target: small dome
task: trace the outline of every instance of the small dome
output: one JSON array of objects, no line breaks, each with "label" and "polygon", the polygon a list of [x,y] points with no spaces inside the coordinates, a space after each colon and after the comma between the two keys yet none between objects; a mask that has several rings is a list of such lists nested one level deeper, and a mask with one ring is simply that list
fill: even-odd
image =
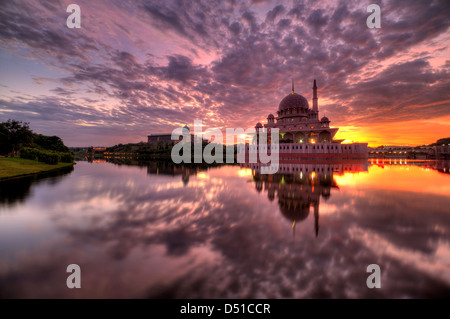
[{"label": "small dome", "polygon": [[273,119],[274,117],[274,115],[273,114],[269,114],[268,117],[269,119]]},{"label": "small dome", "polygon": [[259,121],[256,125],[256,127],[262,127],[262,125]]},{"label": "small dome", "polygon": [[188,129],[186,130],[190,131],[190,129],[186,124],[183,128],[184,129]]},{"label": "small dome", "polygon": [[330,122],[328,118],[324,116],[323,118],[322,116],[321,122]]},{"label": "small dome", "polygon": [[307,101],[305,97],[296,93],[292,93],[283,98],[279,105],[279,110],[285,110],[291,108],[301,108],[308,109],[309,107],[308,101]]}]

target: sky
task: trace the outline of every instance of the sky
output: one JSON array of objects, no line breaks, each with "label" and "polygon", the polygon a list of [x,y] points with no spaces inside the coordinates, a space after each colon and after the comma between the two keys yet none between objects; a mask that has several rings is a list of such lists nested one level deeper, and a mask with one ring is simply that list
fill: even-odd
[{"label": "sky", "polygon": [[[275,113],[282,98],[291,92],[291,79],[295,80],[295,92],[305,96],[312,107],[312,85],[315,78],[318,86],[320,118],[325,115],[331,120],[330,126],[340,128],[335,138],[378,145],[416,145],[434,143],[437,139],[450,136],[450,1],[393,1],[239,1],[235,0],[187,1],[87,1],[81,0],[59,1],[1,1],[0,9],[0,121],[15,119],[30,123],[30,127],[37,133],[60,136],[68,146],[110,146],[120,143],[146,141],[149,134],[170,132],[177,127],[193,124],[194,120],[202,120],[205,128],[249,128],[260,122],[264,123],[269,113]],[[369,14],[366,9],[373,2],[381,7],[381,29],[369,29],[365,22]],[[73,2],[81,7],[81,28],[68,29],[66,8]]]}]

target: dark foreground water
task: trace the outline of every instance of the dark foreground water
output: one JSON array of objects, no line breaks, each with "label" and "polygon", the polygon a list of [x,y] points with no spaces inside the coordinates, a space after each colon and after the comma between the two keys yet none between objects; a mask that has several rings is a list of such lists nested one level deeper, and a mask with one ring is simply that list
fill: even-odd
[{"label": "dark foreground water", "polygon": [[[27,298],[80,298],[275,298],[450,297],[450,179],[448,162],[424,162],[414,163],[398,161],[368,162],[306,163],[283,165],[279,175],[260,175],[257,169],[229,166],[205,169],[199,168],[176,168],[166,163],[140,163],[140,166],[79,162],[73,170],[52,176],[0,182],[0,297]],[[70,263],[81,266],[81,289],[68,289],[66,268]],[[381,269],[381,289],[368,289],[366,267],[377,263]]]}]

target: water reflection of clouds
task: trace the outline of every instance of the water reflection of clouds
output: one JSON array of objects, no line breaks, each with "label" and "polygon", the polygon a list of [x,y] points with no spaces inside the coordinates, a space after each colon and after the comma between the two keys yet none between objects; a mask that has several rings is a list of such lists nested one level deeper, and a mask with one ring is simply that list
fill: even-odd
[{"label": "water reflection of clouds", "polygon": [[[129,167],[113,170],[108,163],[93,168],[82,162],[73,174],[57,187],[47,189],[47,201],[32,197],[28,203],[33,206],[33,214],[52,221],[55,240],[35,249],[23,249],[17,252],[6,250],[5,254],[16,256],[10,261],[0,263],[0,287],[13,287],[7,290],[0,288],[0,296],[119,297],[186,297],[289,298],[322,297],[395,297],[442,295],[449,292],[449,282],[440,272],[447,270],[450,218],[445,209],[450,203],[447,196],[377,189],[358,189],[348,187],[332,190],[330,196],[320,202],[319,212],[320,234],[317,239],[314,232],[314,215],[296,224],[296,238],[292,238],[291,223],[281,214],[278,200],[270,201],[266,190],[257,192],[255,183],[248,183],[249,174],[240,174],[239,167],[221,167],[195,174],[185,172],[178,175],[146,175],[144,171]],[[58,286],[65,283],[65,273],[60,274],[61,269],[77,261],[83,269],[83,289],[77,292]],[[365,269],[370,263],[378,263],[382,268],[383,290],[369,290],[364,283],[367,277]],[[83,180],[83,188],[73,187]],[[179,182],[188,178],[188,184]],[[32,206],[21,209],[23,213]],[[131,184],[129,173],[134,177]]]},{"label": "water reflection of clouds", "polygon": [[449,242],[438,241],[432,243],[433,248],[429,251],[420,251],[399,245],[390,241],[377,233],[354,227],[350,229],[350,235],[355,239],[363,242],[365,246],[379,256],[385,256],[389,258],[394,259],[399,262],[405,267],[410,267],[415,268],[419,271],[425,273],[431,277],[443,282],[450,286],[450,249]]}]

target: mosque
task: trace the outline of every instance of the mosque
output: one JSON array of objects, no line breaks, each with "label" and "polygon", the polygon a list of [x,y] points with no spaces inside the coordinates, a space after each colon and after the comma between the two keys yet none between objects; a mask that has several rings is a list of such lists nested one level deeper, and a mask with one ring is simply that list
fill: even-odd
[{"label": "mosque", "polygon": [[367,143],[359,143],[341,144],[343,140],[339,140],[333,139],[339,129],[330,127],[330,120],[325,116],[319,119],[319,111],[316,79],[313,83],[313,88],[312,108],[310,108],[307,99],[294,91],[294,81],[292,81],[292,92],[282,99],[276,112],[276,117],[272,114],[268,115],[266,124],[257,123],[255,127],[257,142],[257,146],[245,146],[248,148],[259,148],[259,134],[263,128],[268,131],[268,144],[271,144],[271,131],[274,127],[279,129],[279,145],[280,160],[293,160],[301,158],[367,158],[368,154]]}]

